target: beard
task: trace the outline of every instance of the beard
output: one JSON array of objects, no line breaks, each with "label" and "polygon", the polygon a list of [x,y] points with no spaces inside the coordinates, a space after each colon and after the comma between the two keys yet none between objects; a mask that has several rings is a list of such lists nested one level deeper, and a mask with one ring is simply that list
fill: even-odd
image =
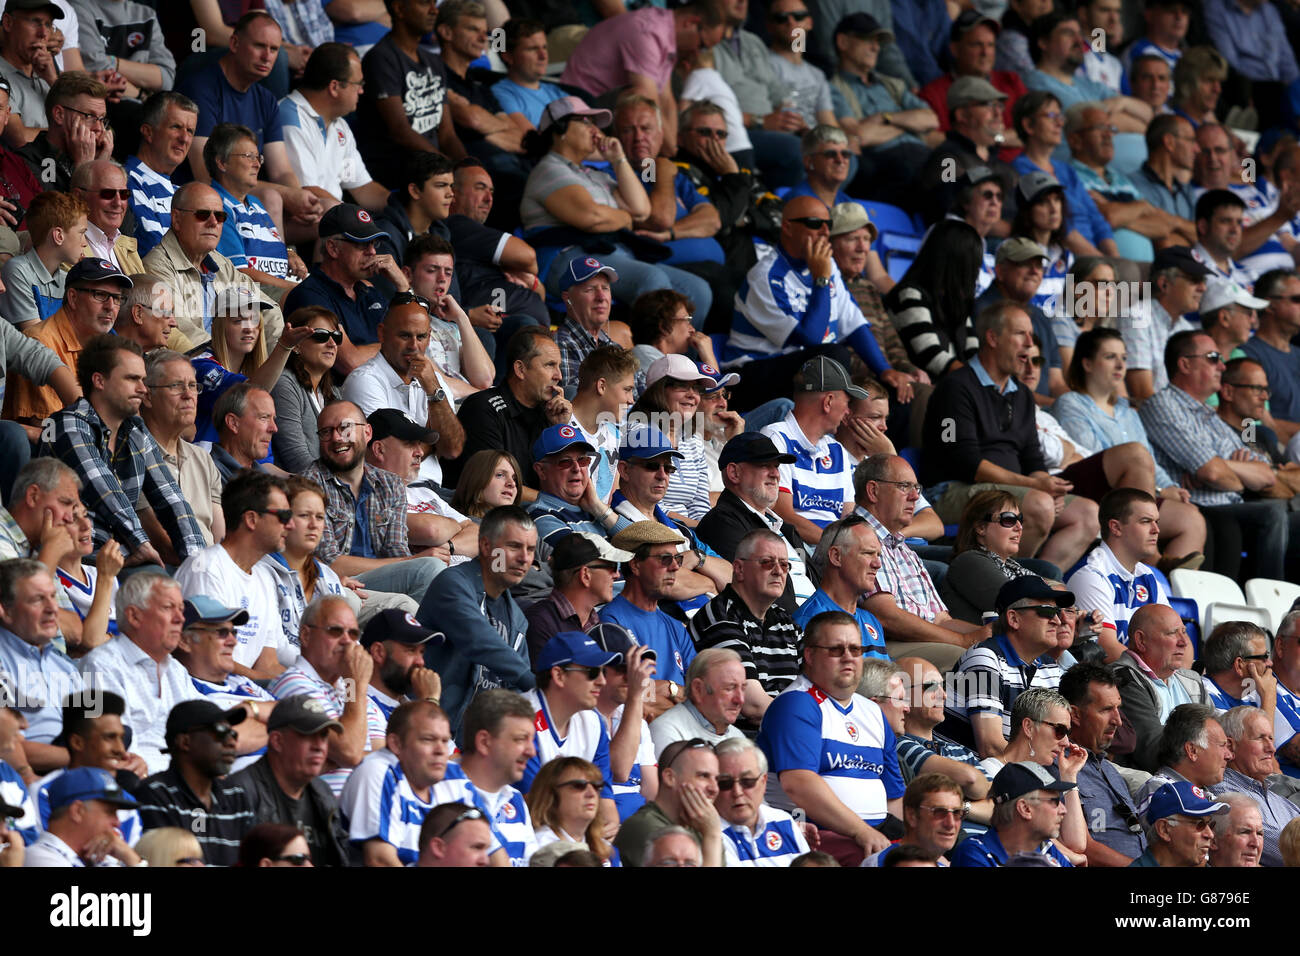
[{"label": "beard", "polygon": [[770,495],[767,488],[761,483],[756,483],[751,485],[745,485],[740,488],[743,495],[758,505],[762,506],[763,510],[770,510],[774,505],[779,495],[779,487],[776,495]]},{"label": "beard", "polygon": [[392,691],[395,696],[400,698],[406,695],[410,688],[410,678],[411,668],[404,668],[392,658],[386,659],[379,673],[381,682]]},{"label": "beard", "polygon": [[334,473],[340,473],[350,471],[357,465],[364,456],[366,450],[359,442],[353,445],[353,453],[345,459],[337,459],[332,456],[322,453],[321,459],[327,468]]}]

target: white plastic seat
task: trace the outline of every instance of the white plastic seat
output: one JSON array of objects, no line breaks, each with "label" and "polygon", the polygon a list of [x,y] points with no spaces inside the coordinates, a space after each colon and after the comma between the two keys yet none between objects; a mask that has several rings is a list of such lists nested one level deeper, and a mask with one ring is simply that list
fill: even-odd
[{"label": "white plastic seat", "polygon": [[1276,579],[1255,578],[1247,582],[1245,586],[1247,604],[1267,609],[1271,618],[1271,631],[1276,632],[1285,616],[1291,609],[1296,600],[1300,598],[1300,585]]},{"label": "white plastic seat", "polygon": [[1271,616],[1267,608],[1216,601],[1207,605],[1204,612],[1203,636],[1206,640],[1216,625],[1231,621],[1248,621],[1268,631],[1272,630]]},{"label": "white plastic seat", "polygon": [[[1212,615],[1216,604],[1228,605],[1237,608],[1244,608],[1250,612],[1246,598],[1238,584],[1227,576],[1205,571],[1178,569],[1169,577],[1173,596],[1193,598],[1202,610],[1202,641],[1208,639],[1212,626]],[[1262,615],[1265,627],[1271,627],[1267,612]],[[1216,618],[1220,621],[1238,619],[1220,615]],[[1253,615],[1239,619],[1256,620]]]}]

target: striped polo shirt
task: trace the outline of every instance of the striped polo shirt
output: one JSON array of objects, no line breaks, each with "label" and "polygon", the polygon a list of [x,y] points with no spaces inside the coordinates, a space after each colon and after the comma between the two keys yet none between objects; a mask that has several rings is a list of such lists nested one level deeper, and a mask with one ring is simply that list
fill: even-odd
[{"label": "striped polo shirt", "polygon": [[[359,845],[376,838],[394,846],[400,862],[405,866],[416,862],[419,856],[419,834],[425,818],[435,805],[431,787],[430,802],[423,801],[414,793],[396,755],[387,749],[368,754],[351,774],[339,799],[351,842]],[[464,778],[464,774],[458,764],[449,763],[445,774],[448,779]]]},{"label": "striped polo shirt", "polygon": [[1011,733],[1011,710],[1015,700],[1023,691],[1031,687],[1055,689],[1059,686],[1062,670],[1059,664],[1049,657],[1040,657],[1031,663],[1023,662],[1005,634],[999,634],[967,650],[958,661],[952,679],[952,691],[945,706],[945,712],[949,719],[944,724],[944,732],[973,747],[972,717],[983,714],[999,715],[1001,719],[1003,736],[1009,740]]},{"label": "striped polo shirt", "polygon": [[136,792],[142,826],[147,830],[163,827],[177,827],[195,834],[207,863],[212,866],[232,866],[237,862],[239,847],[243,837],[257,822],[248,793],[239,785],[231,785],[224,778],[212,781],[211,805],[205,807],[176,769],[169,769],[145,779]]},{"label": "striped polo shirt", "polygon": [[724,866],[732,867],[788,867],[793,859],[810,850],[801,829],[789,813],[760,803],[755,830],[732,823],[723,829]]},{"label": "striped polo shirt", "polygon": [[137,221],[135,234],[138,254],[142,257],[159,243],[170,227],[172,198],[177,188],[170,178],[150,168],[137,156],[130,156],[126,164],[130,194],[130,208]]},{"label": "striped polo shirt", "polygon": [[853,468],[846,450],[831,434],[824,435],[815,444],[806,437],[791,411],[782,421],[764,427],[760,432],[770,438],[779,450],[795,456],[794,464],[780,464],[780,492],[792,494],[794,510],[801,516],[823,528],[843,515],[845,504],[854,501]]},{"label": "striped polo shirt", "polygon": [[488,793],[478,788],[466,777],[452,778],[449,764],[448,777],[433,786],[431,803],[435,806],[447,803],[458,802],[475,807],[483,812],[491,828],[493,840],[489,853],[494,853],[501,848],[505,849],[513,867],[524,867],[537,847],[535,832],[523,795],[514,787],[507,785],[495,793]]},{"label": "striped polo shirt", "polygon": [[767,756],[772,772],[799,769],[819,774],[842,804],[870,825],[884,821],[889,800],[903,796],[904,787],[896,754],[895,736],[877,704],[855,693],[846,705],[825,694],[802,675],[774,700],[764,716],[757,742]]},{"label": "striped polo shirt", "polygon": [[[1300,698],[1278,681],[1277,685],[1277,695],[1274,724],[1274,743],[1279,752],[1300,730]],[[1279,754],[1278,761],[1281,771],[1288,776],[1300,778],[1300,767],[1284,759]]]}]

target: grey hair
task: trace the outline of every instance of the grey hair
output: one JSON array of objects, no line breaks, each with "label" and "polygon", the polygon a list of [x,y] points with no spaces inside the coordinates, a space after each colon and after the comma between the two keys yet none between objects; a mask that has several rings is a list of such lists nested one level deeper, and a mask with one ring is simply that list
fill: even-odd
[{"label": "grey hair", "polygon": [[16,558],[0,562],[0,605],[10,606],[16,601],[16,589],[19,582],[41,574],[53,577],[47,566],[38,560],[30,558]]},{"label": "grey hair", "polygon": [[699,100],[693,102],[681,115],[679,119],[679,131],[685,131],[695,122],[697,117],[715,115],[725,117],[725,112],[719,105],[707,100]]},{"label": "grey hair", "polygon": [[127,618],[126,612],[128,608],[145,608],[153,599],[153,594],[157,588],[165,586],[180,589],[180,585],[171,577],[162,571],[152,570],[144,570],[128,576],[121,584],[117,593],[115,603],[116,619],[120,626],[124,626]]},{"label": "grey hair", "polygon": [[[842,518],[828,525],[824,530],[812,557],[811,562],[818,574],[824,574],[829,566],[829,551],[833,542],[837,545],[842,545],[845,538],[853,533],[853,528],[849,528],[845,534],[841,534],[846,522],[852,519],[851,515],[846,518]],[[869,523],[854,522],[855,526],[859,525],[874,534],[874,530]]]},{"label": "grey hair", "polygon": [[1277,637],[1292,636],[1300,629],[1300,610],[1295,610],[1287,613],[1282,620],[1277,630]]},{"label": "grey hair", "polygon": [[804,134],[801,145],[802,155],[806,157],[814,153],[821,147],[828,144],[848,144],[847,136],[841,127],[825,124],[818,124]]},{"label": "grey hair", "polygon": [[1013,311],[1026,312],[1024,308],[1009,300],[1003,299],[985,308],[976,315],[975,332],[980,349],[984,347],[986,335],[990,332],[1001,333],[1005,326],[1010,315]]},{"label": "grey hair", "polygon": [[1162,731],[1156,755],[1158,765],[1172,767],[1186,758],[1185,747],[1189,742],[1203,749],[1209,747],[1207,725],[1209,721],[1218,719],[1216,709],[1209,705],[1190,703],[1177,706],[1171,712]]},{"label": "grey hair", "polygon": [[216,162],[228,163],[230,156],[234,149],[241,141],[250,140],[256,149],[257,135],[249,127],[236,123],[220,123],[214,127],[203,149],[203,160],[209,176],[214,180],[220,178],[221,172]]},{"label": "grey hair", "polygon": [[335,604],[340,604],[351,607],[345,598],[336,594],[317,594],[302,613],[300,624],[305,625],[314,625],[329,608]]},{"label": "grey hair", "polygon": [[130,276],[133,284],[121,306],[119,316],[130,316],[133,309],[137,304],[152,309],[164,291],[172,297],[174,308],[175,290],[167,280],[154,274],[145,273]]},{"label": "grey hair", "polygon": [[159,348],[149,352],[146,358],[146,385],[156,385],[160,383],[165,369],[168,365],[179,362],[189,365],[191,360],[182,353],[171,349]]},{"label": "grey hair", "polygon": [[1019,798],[1011,800],[995,805],[991,813],[990,824],[996,831],[1008,826],[1015,821],[1017,813],[1016,808]]},{"label": "grey hair", "polygon": [[1268,646],[1268,633],[1254,623],[1245,621],[1229,621],[1217,626],[1209,636],[1202,650],[1202,658],[1206,674],[1211,676],[1231,669],[1238,658],[1248,655],[1250,650],[1249,645],[1254,638],[1264,637],[1266,650]]},{"label": "grey hair", "polygon": [[1052,708],[1063,708],[1068,711],[1070,705],[1066,698],[1057,691],[1049,688],[1029,688],[1017,696],[1012,706],[1010,718],[1012,729],[1012,738],[1019,736],[1024,719],[1039,723],[1047,719]]},{"label": "grey hair", "polygon": [[144,102],[141,118],[142,124],[157,128],[162,121],[168,107],[174,105],[183,112],[199,114],[199,106],[187,96],[173,90],[155,93]]},{"label": "grey hair", "polygon": [[729,662],[744,663],[736,651],[728,648],[712,647],[701,651],[693,658],[685,674],[685,683],[689,691],[695,679],[706,679],[706,675],[716,666],[722,663]]},{"label": "grey hair", "polygon": [[648,865],[648,861],[653,857],[654,847],[660,840],[670,836],[685,836],[690,838],[696,847],[698,860],[702,865],[703,859],[699,838],[694,832],[682,826],[670,825],[654,831],[647,839],[642,854],[643,865]]},{"label": "grey hair", "polygon": [[864,497],[865,485],[870,481],[880,481],[888,478],[891,461],[899,456],[888,453],[878,453],[862,460],[858,465],[853,474],[854,496],[860,503]]},{"label": "grey hair", "polygon": [[1271,729],[1272,722],[1264,712],[1258,707],[1250,705],[1240,705],[1218,715],[1218,720],[1226,736],[1234,741],[1239,741],[1247,734],[1247,722],[1253,716],[1257,716],[1269,721]]},{"label": "grey hair", "polygon": [[1250,807],[1260,811],[1262,816],[1262,811],[1257,801],[1248,794],[1235,791],[1229,791],[1224,793],[1216,793],[1213,799],[1217,802],[1228,804],[1230,808],[1229,813],[1219,813],[1213,816],[1214,833],[1217,840],[1227,834],[1230,824],[1231,810],[1240,807]]},{"label": "grey hair", "polygon": [[225,420],[227,415],[234,414],[237,418],[242,416],[245,412],[250,394],[255,391],[267,391],[259,386],[247,381],[237,383],[229,388],[219,397],[214,405],[212,416],[213,425],[218,433],[226,432]]},{"label": "grey hair", "polygon": [[783,547],[786,540],[768,528],[760,528],[749,532],[740,540],[736,547],[735,554],[735,560],[747,559],[751,557],[759,544],[764,542],[775,543]]},{"label": "grey hair", "polygon": [[1099,103],[1091,101],[1084,101],[1072,105],[1065,110],[1064,136],[1069,136],[1076,132],[1084,126],[1084,114],[1089,110],[1107,111]]},{"label": "grey hair", "polygon": [[48,456],[29,459],[28,463],[22,467],[16,476],[11,495],[11,501],[15,503],[21,499],[30,486],[35,485],[44,493],[51,493],[67,477],[72,477],[79,491],[83,485],[75,470],[60,459]]},{"label": "grey hair", "polygon": [[902,675],[906,677],[906,670],[891,660],[874,658],[862,660],[862,676],[857,691],[859,695],[872,699],[879,697],[888,697],[890,693],[890,684],[895,675]]},{"label": "grey hair", "polygon": [[719,759],[728,755],[740,755],[753,752],[760,775],[768,773],[769,765],[764,752],[750,738],[743,737],[729,738],[716,745],[715,752]]},{"label": "grey hair", "polygon": [[121,171],[125,178],[127,174],[125,168],[115,160],[109,159],[84,161],[74,169],[69,184],[71,188],[90,189],[98,170],[102,167],[110,167]]}]

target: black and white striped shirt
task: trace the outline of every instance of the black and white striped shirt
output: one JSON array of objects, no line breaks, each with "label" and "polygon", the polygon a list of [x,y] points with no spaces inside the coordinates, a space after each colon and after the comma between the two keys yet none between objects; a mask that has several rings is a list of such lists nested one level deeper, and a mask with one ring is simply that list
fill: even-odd
[{"label": "black and white striped shirt", "polygon": [[175,767],[146,778],[136,791],[144,831],[162,827],[177,827],[193,833],[203,850],[206,863],[213,866],[232,866],[237,862],[240,843],[244,835],[256,822],[254,811],[248,794],[242,787],[219,780],[212,781],[212,807],[205,807]]}]

